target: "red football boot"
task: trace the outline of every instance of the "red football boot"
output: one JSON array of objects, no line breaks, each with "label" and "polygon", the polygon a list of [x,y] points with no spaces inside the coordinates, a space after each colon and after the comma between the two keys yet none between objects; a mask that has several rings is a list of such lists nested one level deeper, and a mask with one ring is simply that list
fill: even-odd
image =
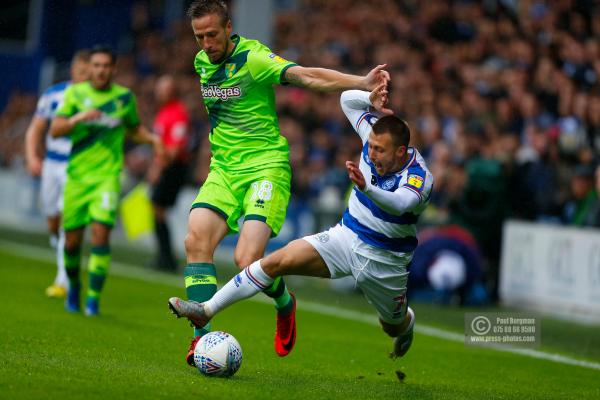
[{"label": "red football boot", "polygon": [[294,294],[290,292],[293,302],[292,311],[286,316],[277,315],[277,325],[274,345],[276,353],[281,357],[287,356],[290,353],[294,346],[296,338],[296,323],[295,319],[296,305],[296,300]]},{"label": "red football boot", "polygon": [[202,336],[198,336],[194,337],[190,344],[190,346],[188,352],[186,356],[186,360],[187,364],[193,367],[196,367],[194,360],[194,352],[196,345],[200,339],[201,337]]}]

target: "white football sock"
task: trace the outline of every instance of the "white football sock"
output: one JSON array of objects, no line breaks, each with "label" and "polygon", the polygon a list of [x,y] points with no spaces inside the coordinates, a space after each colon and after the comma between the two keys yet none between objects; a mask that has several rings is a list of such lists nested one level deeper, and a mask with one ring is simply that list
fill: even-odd
[{"label": "white football sock", "polygon": [[410,315],[411,319],[409,324],[408,325],[398,336],[403,335],[407,333],[413,329],[415,324],[415,315],[413,310],[409,307],[407,307],[407,314]]},{"label": "white football sock", "polygon": [[56,248],[57,273],[54,284],[62,286],[66,288],[68,287],[68,278],[66,272],[64,261],[64,255],[65,235],[64,230],[61,229],[58,238]]},{"label": "white football sock", "polygon": [[274,279],[270,277],[263,271],[259,260],[247,267],[225,284],[211,299],[204,303],[204,308],[207,315],[211,317],[230,305],[238,301],[251,297],[267,288],[273,283]]}]

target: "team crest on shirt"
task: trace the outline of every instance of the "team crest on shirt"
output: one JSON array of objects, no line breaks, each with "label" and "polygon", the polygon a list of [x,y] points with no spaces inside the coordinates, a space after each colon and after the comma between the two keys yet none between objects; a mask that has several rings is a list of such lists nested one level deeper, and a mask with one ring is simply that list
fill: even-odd
[{"label": "team crest on shirt", "polygon": [[226,64],[225,65],[225,74],[227,78],[231,78],[234,74],[236,69],[236,64],[234,63],[228,63]]},{"label": "team crest on shirt", "polygon": [[407,180],[407,184],[414,187],[418,189],[421,189],[423,185],[423,179],[422,177],[418,175],[412,174],[413,175],[409,175]]},{"label": "team crest on shirt", "polygon": [[394,186],[395,182],[395,178],[393,177],[387,179],[381,183],[381,188],[384,190],[389,190]]}]

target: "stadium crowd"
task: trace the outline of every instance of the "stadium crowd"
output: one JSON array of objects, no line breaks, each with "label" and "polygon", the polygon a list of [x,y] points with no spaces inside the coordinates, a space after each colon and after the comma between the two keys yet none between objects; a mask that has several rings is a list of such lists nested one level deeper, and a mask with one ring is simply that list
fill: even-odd
[{"label": "stadium crowd", "polygon": [[[363,75],[373,64],[386,63],[392,78],[390,106],[408,121],[413,133],[413,142],[425,157],[436,179],[430,207],[421,222],[428,225],[457,224],[467,229],[477,240],[484,256],[494,264],[499,256],[502,221],[509,217],[582,226],[600,226],[600,101],[600,9],[590,0],[533,0],[437,1],[433,2],[380,0],[357,2],[350,0],[302,0],[280,2],[275,21],[273,50],[285,58],[305,65],[326,67]],[[360,141],[340,110],[338,94],[319,94],[292,87],[277,87],[277,95],[281,132],[289,139],[293,175],[292,192],[297,202],[308,205],[314,211],[341,213],[349,183],[344,162],[360,153]],[[157,108],[153,95],[154,82],[164,73],[175,75],[181,96],[191,113],[196,159],[188,181],[197,185],[207,174],[209,162],[208,123],[201,101],[199,84],[191,63],[198,49],[186,18],[160,30],[152,13],[142,2],[132,10],[130,37],[123,38],[117,82],[132,88],[138,98],[141,119],[150,126]],[[16,92],[0,116],[0,163],[5,168],[19,163],[25,127],[34,109],[35,96]],[[129,170],[141,179],[150,161],[143,150],[135,149],[128,156]]]}]

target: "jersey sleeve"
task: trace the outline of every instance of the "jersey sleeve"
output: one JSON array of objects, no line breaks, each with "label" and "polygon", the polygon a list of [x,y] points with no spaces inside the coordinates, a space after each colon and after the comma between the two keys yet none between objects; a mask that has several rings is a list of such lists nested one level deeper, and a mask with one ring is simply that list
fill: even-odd
[{"label": "jersey sleeve", "polygon": [[416,207],[421,203],[421,197],[410,191],[400,187],[394,192],[385,191],[367,182],[365,189],[362,192],[386,212],[396,215],[400,215],[405,212],[410,211]]},{"label": "jersey sleeve", "polygon": [[286,84],[284,76],[287,69],[298,64],[287,60],[273,53],[267,48],[259,48],[261,49],[251,51],[248,55],[248,67],[251,75],[255,81],[267,84]]},{"label": "jersey sleeve", "polygon": [[70,117],[78,112],[78,107],[76,102],[76,98],[74,92],[74,87],[70,86],[65,90],[64,95],[63,101],[57,110],[55,115],[59,117],[69,118]]},{"label": "jersey sleeve", "polygon": [[409,167],[406,183],[398,189],[412,192],[419,197],[420,202],[425,202],[428,200],[433,184],[433,179],[432,175],[423,169],[419,167]]},{"label": "jersey sleeve", "polygon": [[47,120],[51,119],[51,102],[49,98],[45,92],[39,99],[37,103],[35,114],[36,116]]},{"label": "jersey sleeve", "polygon": [[127,110],[123,118],[124,126],[128,129],[137,127],[140,123],[140,120],[137,108],[137,103],[135,95],[131,92],[129,101],[127,105]]},{"label": "jersey sleeve", "polygon": [[349,90],[343,92],[340,98],[341,107],[347,118],[355,130],[361,138],[363,145],[367,141],[373,125],[377,120],[378,116],[370,112],[370,108],[371,104],[369,98],[369,92],[358,90]]}]

